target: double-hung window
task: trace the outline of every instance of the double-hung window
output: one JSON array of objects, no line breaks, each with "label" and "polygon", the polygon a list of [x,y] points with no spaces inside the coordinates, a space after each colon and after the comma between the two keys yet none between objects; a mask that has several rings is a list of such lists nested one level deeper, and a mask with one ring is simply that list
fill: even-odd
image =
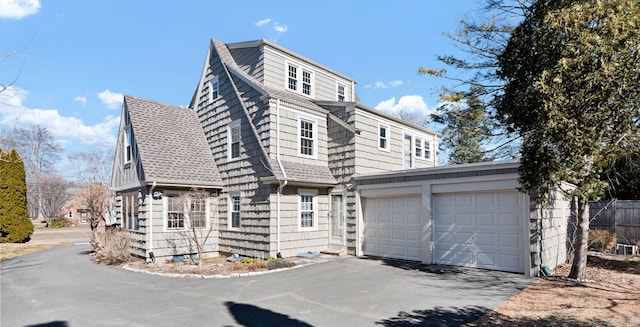
[{"label": "double-hung window", "polygon": [[346,90],[345,92],[346,88],[345,85],[341,84],[338,84],[337,87],[337,100],[343,102],[341,101],[345,101],[346,97],[345,98]]},{"label": "double-hung window", "polygon": [[301,230],[313,230],[317,229],[317,194],[314,192],[301,192],[299,195],[299,211],[300,217],[299,226]]},{"label": "double-hung window", "polygon": [[228,159],[236,159],[240,157],[240,146],[241,126],[239,120],[232,123],[228,126]]},{"label": "double-hung window", "polygon": [[241,227],[240,220],[240,196],[236,194],[237,195],[230,195],[229,198],[229,227],[233,229],[237,229]]},{"label": "double-hung window", "polygon": [[209,88],[209,99],[211,103],[219,97],[219,82],[217,76],[210,81],[208,86]]},{"label": "double-hung window", "polygon": [[286,85],[289,90],[308,96],[312,96],[313,90],[312,91],[313,79],[313,72],[310,70],[299,66],[295,64],[287,64],[287,83]]},{"label": "double-hung window", "polygon": [[422,158],[423,149],[422,146],[423,142],[421,138],[416,137],[415,140],[415,158]]},{"label": "double-hung window", "polygon": [[205,199],[189,199],[189,220],[191,227],[201,229],[206,228],[206,203]]},{"label": "double-hung window", "polygon": [[425,140],[424,145],[424,158],[430,160],[432,157],[431,152],[431,144],[429,141]]},{"label": "double-hung window", "polygon": [[179,230],[183,229],[185,225],[184,206],[184,202],[180,197],[176,196],[166,196],[167,202],[167,224],[166,228],[170,230]]},{"label": "double-hung window", "polygon": [[385,150],[389,150],[389,137],[388,135],[389,131],[389,127],[384,125],[379,125],[379,149]]},{"label": "double-hung window", "polygon": [[299,143],[300,155],[313,157],[315,154],[315,140],[316,134],[315,130],[316,122],[311,120],[300,118],[299,121]]}]

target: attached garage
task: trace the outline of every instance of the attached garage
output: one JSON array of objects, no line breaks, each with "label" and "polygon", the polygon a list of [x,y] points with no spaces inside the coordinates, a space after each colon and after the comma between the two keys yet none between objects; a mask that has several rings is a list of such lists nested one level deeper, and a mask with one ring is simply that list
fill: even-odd
[{"label": "attached garage", "polygon": [[524,273],[525,233],[523,211],[523,194],[513,191],[493,192],[438,194],[433,195],[433,214],[435,233],[434,241],[435,263],[441,264],[465,266]]},{"label": "attached garage", "polygon": [[428,264],[441,264],[472,267],[521,273],[531,276],[537,275],[544,264],[552,268],[566,261],[567,224],[570,214],[570,202],[555,194],[544,208],[531,201],[528,195],[519,191],[518,172],[519,162],[492,162],[486,163],[448,166],[356,175],[357,190],[360,207],[358,254],[379,257],[418,261]]}]

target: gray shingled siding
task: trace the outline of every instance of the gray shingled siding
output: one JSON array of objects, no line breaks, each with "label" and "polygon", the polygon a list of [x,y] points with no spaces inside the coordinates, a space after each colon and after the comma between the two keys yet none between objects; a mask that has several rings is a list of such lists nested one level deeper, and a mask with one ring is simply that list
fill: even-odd
[{"label": "gray shingled siding", "polygon": [[[219,77],[221,98],[213,104],[206,103],[206,99],[197,106],[200,119],[212,152],[225,186],[219,200],[219,251],[258,257],[265,257],[269,255],[270,231],[270,216],[269,195],[275,188],[271,185],[262,183],[259,179],[272,175],[265,166],[266,161],[260,149],[260,141],[267,147],[270,141],[268,130],[268,122],[267,105],[260,100],[261,95],[239,79],[234,80],[241,95],[242,103],[238,99],[227,74],[217,58],[211,57],[211,74]],[[227,138],[228,134],[227,127],[230,122],[241,121],[241,160],[228,160]],[[230,230],[228,218],[228,192],[239,192],[241,197],[241,227],[239,231]],[[251,121],[248,120],[241,103],[247,106]],[[259,141],[249,125],[254,125],[258,131]]]},{"label": "gray shingled siding", "polygon": [[499,175],[506,174],[518,174],[518,168],[505,168],[503,169],[495,169],[475,171],[464,171],[448,173],[430,173],[426,172],[423,174],[406,176],[388,177],[383,177],[372,179],[363,179],[357,182],[360,185],[384,184],[408,182],[456,178],[463,178],[481,176]]},{"label": "gray shingled siding", "polygon": [[[319,251],[327,249],[328,244],[329,212],[329,197],[326,190],[319,190],[317,198],[316,218],[317,226],[317,230],[307,231],[300,231],[299,224],[299,193],[301,189],[290,187],[286,187],[281,195],[280,210],[281,217],[280,222],[280,248],[282,256],[294,256],[301,252],[314,251]],[[272,229],[273,233],[272,237],[272,257],[276,254],[276,241],[277,211],[275,205],[272,207]],[[276,193],[271,196],[271,203],[277,203]]]},{"label": "gray shingled siding", "polygon": [[[352,183],[352,176],[355,172],[355,143],[356,135],[339,124],[331,120],[328,121],[329,139],[329,167],[339,184],[344,185],[348,183]],[[353,191],[348,191],[345,198],[346,206],[346,212],[345,216],[346,222],[346,230],[347,250],[349,254],[355,255],[357,246],[356,242],[357,236],[357,210],[355,194]],[[354,125],[354,118],[353,111],[347,112],[345,106],[322,106],[327,110],[350,125]]]},{"label": "gray shingled siding", "polygon": [[[290,110],[288,102],[281,102],[280,107],[280,147],[281,155],[288,161],[296,162],[313,165],[327,165],[327,120],[323,115],[300,113],[297,111]],[[316,153],[314,158],[303,157],[299,155],[299,118],[307,119],[315,122]],[[272,127],[275,130],[275,116],[271,118],[274,123]]]},{"label": "gray shingled siding", "polygon": [[530,204],[530,218],[529,220],[530,238],[531,269],[533,277],[539,274],[541,266],[546,265],[550,267],[554,267],[567,261],[567,239],[567,224],[572,219],[571,205],[571,201],[565,199],[559,190],[551,193],[547,203],[543,205],[539,204],[532,198]]},{"label": "gray shingled siding", "polygon": [[236,63],[241,70],[255,78],[258,82],[263,82],[264,78],[264,68],[262,58],[262,51],[260,47],[249,47],[245,48],[230,49],[229,51],[233,57]]},{"label": "gray shingled siding", "polygon": [[[120,190],[138,187],[140,184],[140,180],[144,179],[141,163],[138,156],[137,145],[134,141],[132,145],[132,150],[133,156],[131,162],[125,164],[124,151],[126,134],[125,133],[125,126],[129,124],[128,110],[125,108],[122,115],[116,148],[112,180],[112,184],[111,185],[113,189]],[[135,140],[135,134],[133,136]]]}]

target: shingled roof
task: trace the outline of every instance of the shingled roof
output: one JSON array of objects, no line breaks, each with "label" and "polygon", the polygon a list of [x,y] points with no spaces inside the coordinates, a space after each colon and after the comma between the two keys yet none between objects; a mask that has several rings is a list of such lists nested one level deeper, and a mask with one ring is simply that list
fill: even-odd
[{"label": "shingled roof", "polygon": [[145,183],[155,182],[162,184],[201,187],[222,187],[222,180],[195,111],[129,96],[125,96],[124,103],[130,117],[133,133],[141,162],[143,171],[141,177]]}]

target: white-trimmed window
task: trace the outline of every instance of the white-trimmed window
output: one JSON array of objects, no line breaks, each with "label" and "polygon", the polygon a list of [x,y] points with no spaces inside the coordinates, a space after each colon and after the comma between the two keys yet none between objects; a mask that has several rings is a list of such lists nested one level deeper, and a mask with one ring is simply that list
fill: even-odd
[{"label": "white-trimmed window", "polygon": [[379,142],[378,144],[380,149],[389,151],[389,127],[385,125],[380,124],[378,127],[379,135]]},{"label": "white-trimmed window", "polygon": [[346,99],[346,86],[342,84],[338,83],[337,86],[337,100],[340,101],[345,101]]},{"label": "white-trimmed window", "polygon": [[217,77],[212,78],[208,83],[209,91],[209,101],[212,102],[218,98],[220,94],[219,93],[219,82]]},{"label": "white-trimmed window", "polygon": [[139,204],[138,195],[135,193],[130,193],[122,195],[122,205],[123,223],[125,228],[131,230],[139,230],[139,223],[138,219],[139,209]]},{"label": "white-trimmed window", "polygon": [[415,158],[422,158],[423,154],[423,141],[421,138],[417,137],[415,137]]},{"label": "white-trimmed window", "polygon": [[132,134],[131,127],[130,125],[126,127],[125,128],[125,138],[124,142],[125,144],[124,151],[125,163],[127,163],[131,162],[132,158]]},{"label": "white-trimmed window", "polygon": [[298,127],[299,125],[299,154],[303,156],[315,157],[316,153],[316,121],[304,118],[299,118]]},{"label": "white-trimmed window", "polygon": [[184,204],[180,197],[176,195],[171,195],[163,197],[166,199],[166,230],[181,230],[185,228]]},{"label": "white-trimmed window", "polygon": [[231,159],[236,159],[240,157],[240,150],[241,128],[240,122],[241,121],[237,120],[228,125],[228,134],[227,138],[228,142],[228,157],[231,161]]},{"label": "white-trimmed window", "polygon": [[317,192],[311,191],[301,191],[299,194],[299,226],[300,230],[317,230],[317,219],[318,215],[317,210]]},{"label": "white-trimmed window", "polygon": [[189,208],[188,215],[188,221],[191,227],[199,229],[203,229],[207,227],[207,220],[206,199],[189,199],[188,204]]},{"label": "white-trimmed window", "polygon": [[432,159],[431,142],[427,140],[425,140],[424,145],[424,158],[427,159],[431,160]]},{"label": "white-trimmed window", "polygon": [[238,194],[230,194],[228,199],[229,225],[229,229],[239,229],[241,226],[240,195]]},{"label": "white-trimmed window", "polygon": [[298,65],[289,63],[287,65],[287,88],[290,90],[304,95],[311,96],[313,95],[313,72]]}]

